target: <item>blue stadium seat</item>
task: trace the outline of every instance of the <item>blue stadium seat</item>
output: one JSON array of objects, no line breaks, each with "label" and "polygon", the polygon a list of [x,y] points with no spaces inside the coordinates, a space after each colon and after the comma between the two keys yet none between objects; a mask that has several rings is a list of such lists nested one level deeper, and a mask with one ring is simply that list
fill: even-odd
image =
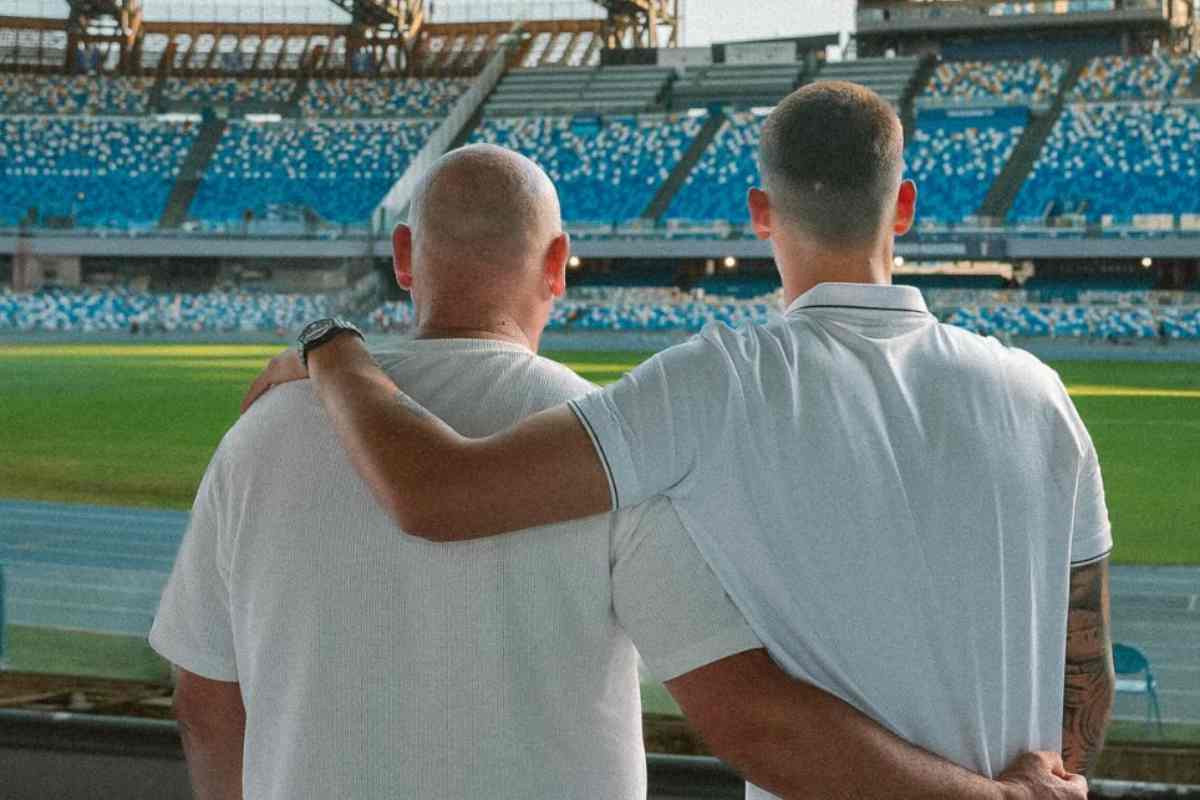
[{"label": "blue stadium seat", "polygon": [[190,218],[219,227],[238,223],[247,209],[258,219],[268,218],[274,209],[309,209],[325,221],[344,224],[366,223],[387,192],[403,174],[410,161],[437,125],[433,122],[356,121],[352,122],[311,121],[271,123],[231,122],[210,163],[189,212]]},{"label": "blue stadium seat", "polygon": [[1200,110],[1190,106],[1150,102],[1128,104],[1100,103],[1068,106],[1057,122],[1031,174],[1022,187],[1010,213],[1010,221],[1040,223],[1048,214],[1079,213],[1094,222],[1130,223],[1137,214],[1175,214],[1200,212]]},{"label": "blue stadium seat", "polygon": [[127,120],[55,117],[0,118],[0,173],[3,177],[3,190],[0,194],[0,224],[17,225],[35,208],[42,223],[51,216],[72,220],[77,226],[134,229],[157,225],[181,165],[195,137],[197,127],[189,123],[170,123],[147,119]]},{"label": "blue stadium seat", "polygon": [[230,78],[205,79],[189,78],[167,78],[163,86],[163,97],[168,100],[198,106],[226,106],[243,103],[259,104],[268,103],[283,103],[289,100],[295,88],[295,80],[264,78]]},{"label": "blue stadium seat", "polygon": [[1157,693],[1157,681],[1154,675],[1149,661],[1141,650],[1130,645],[1115,643],[1111,646],[1116,677],[1116,692],[1144,695],[1147,701],[1146,716],[1147,725],[1156,722],[1159,736],[1164,732]]},{"label": "blue stadium seat", "polygon": [[1144,56],[1113,56],[1097,57],[1088,62],[1072,93],[1072,98],[1090,101],[1110,99],[1164,99],[1185,94],[1194,80],[1200,57],[1192,54],[1170,55],[1164,53]]},{"label": "blue stadium seat", "polygon": [[147,113],[150,90],[154,82],[154,78],[140,78],[97,76],[42,76],[11,74],[0,74],[0,114],[38,114],[126,116],[141,115]]},{"label": "blue stadium seat", "polygon": [[970,101],[983,99],[1004,100],[1012,104],[1043,104],[1049,102],[1058,88],[1066,71],[1066,61],[1050,60],[1034,57],[1026,60],[990,61],[950,61],[939,64],[920,97],[925,99]]},{"label": "blue stadium seat", "polygon": [[564,219],[569,222],[622,223],[639,218],[705,123],[705,115],[659,115],[640,117],[531,117],[487,119],[471,137],[473,142],[487,142],[517,150],[541,165],[558,186]]},{"label": "blue stadium seat", "polygon": [[311,79],[301,103],[301,112],[307,117],[327,117],[358,118],[379,116],[398,117],[432,117],[446,115],[454,102],[471,86],[467,80],[434,78],[376,79],[358,78],[354,79]]},{"label": "blue stadium seat", "polygon": [[981,110],[926,111],[919,114],[915,133],[905,152],[907,176],[916,182],[918,189],[918,222],[934,224],[955,224],[977,213],[992,183],[1004,167],[1020,139],[1029,118],[1025,107]]},{"label": "blue stadium seat", "polygon": [[698,222],[727,221],[737,224],[749,223],[749,215],[746,203],[746,191],[760,183],[757,156],[763,116],[750,112],[735,112],[730,115],[696,163],[683,186],[673,199],[665,216],[668,219]]}]

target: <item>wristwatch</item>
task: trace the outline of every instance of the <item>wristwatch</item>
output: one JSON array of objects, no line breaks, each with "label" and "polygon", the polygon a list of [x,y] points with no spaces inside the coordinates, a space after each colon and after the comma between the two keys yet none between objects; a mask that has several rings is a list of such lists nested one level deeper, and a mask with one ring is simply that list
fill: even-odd
[{"label": "wristwatch", "polygon": [[298,343],[301,359],[307,369],[307,357],[312,350],[330,341],[343,332],[350,332],[365,341],[365,337],[361,330],[351,322],[341,318],[334,317],[317,320],[305,326],[298,338]]}]

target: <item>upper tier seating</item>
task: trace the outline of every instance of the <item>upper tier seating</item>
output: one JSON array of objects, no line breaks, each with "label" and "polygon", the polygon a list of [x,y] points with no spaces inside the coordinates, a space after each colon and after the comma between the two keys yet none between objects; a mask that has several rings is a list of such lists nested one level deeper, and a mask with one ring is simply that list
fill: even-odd
[{"label": "upper tier seating", "polygon": [[734,64],[726,63],[687,67],[682,74],[671,86],[672,107],[678,109],[693,107],[708,107],[714,104],[726,104],[741,108],[760,106],[774,106],[800,83],[804,70],[803,63]]},{"label": "upper tier seating", "polygon": [[129,228],[154,226],[160,218],[179,169],[195,137],[197,127],[189,123],[168,123],[149,119],[125,120],[49,117],[0,118],[0,186],[0,224],[16,225],[26,218],[30,209],[37,209],[40,224],[52,217],[73,221],[75,225]]},{"label": "upper tier seating", "polygon": [[1049,103],[1058,89],[1066,70],[1067,62],[1034,57],[1027,60],[1011,61],[950,61],[940,63],[918,99],[919,104],[929,101],[954,101],[1001,100],[1014,104],[1027,103],[1033,105]]},{"label": "upper tier seating", "polygon": [[1111,99],[1162,99],[1187,94],[1195,77],[1200,58],[1195,55],[1174,56],[1162,54],[1143,56],[1117,56],[1097,57],[1088,62],[1072,94],[1072,98],[1093,101]]},{"label": "upper tier seating", "polygon": [[632,113],[654,109],[672,72],[669,68],[640,66],[521,69],[512,70],[500,81],[484,109],[488,116],[526,115],[534,111],[542,113]]},{"label": "upper tier seating", "polygon": [[1029,114],[1024,108],[997,110],[926,112],[919,115],[916,131],[905,152],[908,176],[917,183],[919,194],[917,217],[921,223],[956,224],[977,213],[993,181],[1003,168],[1020,139]]},{"label": "upper tier seating", "polygon": [[517,150],[542,166],[557,185],[565,219],[570,222],[621,223],[638,218],[704,125],[706,114],[693,115],[659,115],[639,117],[550,117],[487,119],[472,136],[472,141],[492,143]]},{"label": "upper tier seating", "polygon": [[58,114],[119,116],[140,115],[147,113],[149,92],[154,82],[152,78],[103,77],[95,76],[41,76],[0,74],[0,114]]},{"label": "upper tier seating", "polygon": [[903,98],[913,81],[921,61],[915,57],[899,57],[897,58],[865,58],[847,61],[827,62],[816,76],[817,80],[839,80],[855,82],[867,86],[898,108]]},{"label": "upper tier seating", "polygon": [[219,225],[239,222],[248,209],[259,219],[268,217],[273,207],[310,210],[323,220],[344,224],[365,223],[435,127],[435,122],[312,122],[259,124],[233,121],[226,130],[209,165],[188,215],[194,219]]},{"label": "upper tier seating", "polygon": [[201,294],[147,293],[122,288],[106,289],[52,289],[29,293],[0,292],[0,330],[96,332],[129,330],[135,320],[143,330],[202,332],[263,331],[282,328],[292,330],[315,318],[329,316],[332,310],[329,299],[321,295],[213,292]]},{"label": "upper tier seating", "polygon": [[763,117],[752,112],[735,112],[729,116],[699,159],[680,190],[673,199],[666,214],[666,218],[701,222],[717,220],[727,220],[736,224],[743,224],[749,221],[746,199],[747,190],[759,183],[757,153]]},{"label": "upper tier seating", "polygon": [[260,78],[216,78],[212,79],[180,78],[167,78],[163,86],[163,98],[171,104],[187,107],[228,106],[237,104],[258,105],[272,105],[286,103],[291,97],[296,85],[293,80]]},{"label": "upper tier seating", "polygon": [[452,105],[470,86],[469,81],[437,78],[377,79],[311,79],[300,105],[302,114],[307,117],[326,117],[359,118],[380,116],[393,117],[434,117],[446,114]]},{"label": "upper tier seating", "polygon": [[1073,105],[1066,108],[1055,126],[1033,170],[1021,188],[1009,217],[1016,222],[1041,222],[1047,214],[1082,213],[1091,221],[1101,221],[1108,215],[1113,223],[1127,223],[1137,214],[1175,214],[1200,212],[1200,110],[1185,106],[1171,106],[1158,103]]}]

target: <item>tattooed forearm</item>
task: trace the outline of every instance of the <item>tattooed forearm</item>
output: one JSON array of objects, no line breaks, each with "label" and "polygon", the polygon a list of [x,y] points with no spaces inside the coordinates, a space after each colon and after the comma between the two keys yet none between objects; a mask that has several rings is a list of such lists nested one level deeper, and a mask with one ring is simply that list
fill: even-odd
[{"label": "tattooed forearm", "polygon": [[430,412],[407,395],[401,390],[397,389],[394,396],[396,401],[401,407],[412,415],[419,418],[429,418],[433,416]]},{"label": "tattooed forearm", "polygon": [[1105,560],[1073,570],[1071,576],[1066,653],[1063,733],[1063,758],[1067,770],[1085,773],[1093,766],[1101,750],[1112,704],[1115,679],[1113,669],[1109,628],[1110,611],[1109,605],[1108,564]]}]

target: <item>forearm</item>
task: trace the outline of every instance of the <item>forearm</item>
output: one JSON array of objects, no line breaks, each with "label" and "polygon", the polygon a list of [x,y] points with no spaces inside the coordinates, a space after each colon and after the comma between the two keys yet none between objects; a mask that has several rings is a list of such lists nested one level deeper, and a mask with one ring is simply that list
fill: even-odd
[{"label": "forearm", "polygon": [[405,395],[379,368],[356,337],[342,336],[310,353],[308,370],[316,392],[353,464],[380,503],[406,532],[437,541],[468,539],[578,518],[610,510],[607,479],[587,435],[566,406],[536,414],[512,430],[484,439],[466,439]]},{"label": "forearm", "polygon": [[244,717],[240,724],[234,720],[200,723],[180,719],[180,731],[194,794],[197,800],[241,800],[242,794],[244,731]]},{"label": "forearm", "polygon": [[1005,785],[977,774],[915,746],[894,735],[870,719],[815,688],[803,718],[779,718],[772,724],[758,729],[758,733],[722,756],[751,782],[783,798],[824,798],[828,800],[875,798],[894,800],[999,800],[1012,796]]},{"label": "forearm", "polygon": [[1104,736],[1110,717],[1115,685],[1111,640],[1109,633],[1109,599],[1107,562],[1074,570],[1072,577],[1071,604],[1068,620],[1064,686],[1063,745],[1064,763],[1069,770],[1085,774],[1094,766],[1103,746]]}]

